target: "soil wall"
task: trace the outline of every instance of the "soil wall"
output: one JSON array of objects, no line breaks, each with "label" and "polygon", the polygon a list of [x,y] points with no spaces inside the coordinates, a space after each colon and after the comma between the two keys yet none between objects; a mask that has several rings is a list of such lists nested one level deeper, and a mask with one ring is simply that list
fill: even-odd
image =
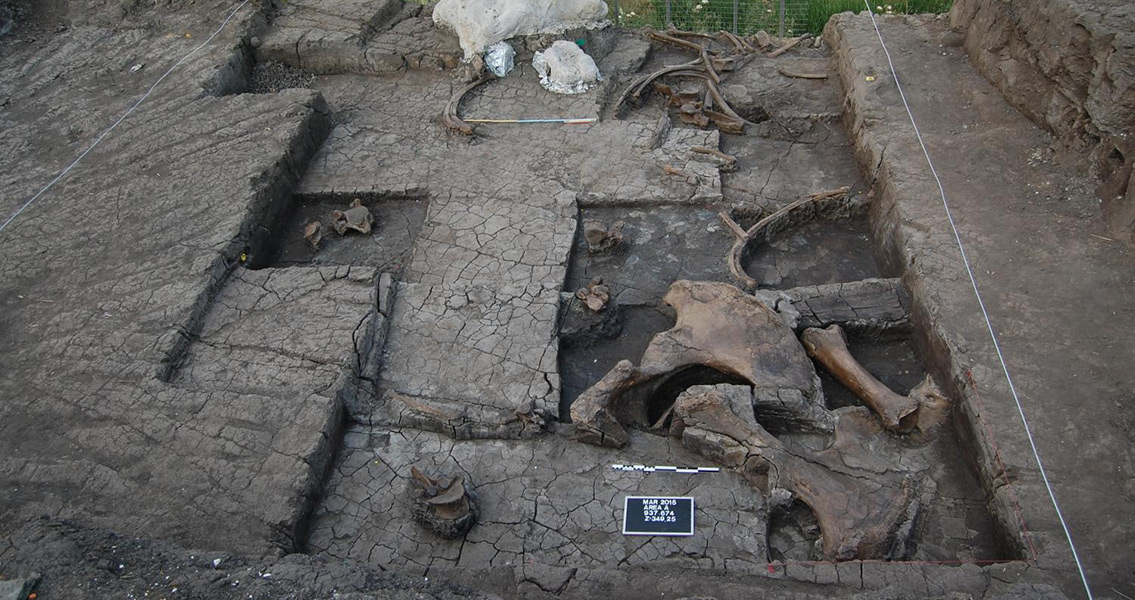
[{"label": "soil wall", "polygon": [[1135,6],[1128,0],[956,0],[950,16],[952,25],[965,31],[965,48],[976,68],[1003,92],[1009,102],[1034,121],[1054,133],[1067,146],[1084,154],[1100,180],[1104,214],[1113,232],[1131,242],[1135,233],[1135,182],[1131,171],[1135,156],[1135,32]]}]

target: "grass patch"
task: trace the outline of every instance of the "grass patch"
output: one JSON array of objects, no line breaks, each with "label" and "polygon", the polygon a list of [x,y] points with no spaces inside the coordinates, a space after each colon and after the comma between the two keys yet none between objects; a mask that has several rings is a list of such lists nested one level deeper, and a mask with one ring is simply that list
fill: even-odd
[{"label": "grass patch", "polygon": [[[857,13],[866,10],[863,0],[808,0],[804,20],[802,24],[802,31],[807,31],[819,35],[832,15],[849,11]],[[953,0],[891,0],[883,3],[878,0],[872,0],[872,9],[878,14],[907,14],[940,13],[948,12],[952,5]]]},{"label": "grass patch", "polygon": [[[713,32],[721,30],[734,30],[734,0],[670,0],[670,22],[680,29],[694,31]],[[861,0],[785,0],[784,26],[786,35],[797,35],[808,32],[818,35],[832,15],[848,11],[859,13],[866,8]],[[780,0],[737,0],[737,30],[742,35],[749,35],[761,29],[776,34],[780,25]],[[662,30],[666,28],[666,0],[617,0],[619,24],[632,28],[647,26]],[[953,0],[872,0],[872,9],[881,14],[943,13],[950,9]],[[616,17],[616,1],[608,0],[613,21]]]}]

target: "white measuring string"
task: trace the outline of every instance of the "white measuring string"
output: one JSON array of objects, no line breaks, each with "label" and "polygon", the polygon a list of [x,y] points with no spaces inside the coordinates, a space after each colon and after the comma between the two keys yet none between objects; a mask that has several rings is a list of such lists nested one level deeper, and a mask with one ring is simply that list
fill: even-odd
[{"label": "white measuring string", "polygon": [[1047,491],[1069,545],[1088,599],[1092,600],[1093,597],[1084,568],[1040,456],[1038,448],[1027,420],[1019,395],[1011,377],[992,323],[980,292],[970,263],[950,209],[944,187],[934,166],[900,82],[889,51],[868,0],[864,0],[874,28],[887,59],[890,70],[922,151],[939,190],[943,206],[984,319],[1017,409],[1032,451]]},{"label": "white measuring string", "polygon": [[147,99],[162,82],[178,67],[210,43],[227,25],[244,6],[252,0],[244,0],[229,13],[227,17],[213,34],[178,61],[156,80],[148,90],[114,123],[100,134],[90,146],[43,188],[28,200],[5,221],[0,227],[0,233],[25,210],[71,171],[76,166],[110,133],[115,129]]}]

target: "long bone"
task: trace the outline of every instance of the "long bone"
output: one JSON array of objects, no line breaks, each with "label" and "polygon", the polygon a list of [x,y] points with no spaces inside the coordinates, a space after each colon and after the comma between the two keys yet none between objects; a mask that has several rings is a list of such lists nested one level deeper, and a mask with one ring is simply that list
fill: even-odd
[{"label": "long bone", "polygon": [[679,397],[674,407],[674,423],[670,433],[681,439],[684,445],[718,463],[738,471],[767,494],[773,487],[788,490],[812,509],[821,530],[824,559],[837,561],[899,558],[905,535],[918,505],[910,478],[890,468],[867,470],[849,467],[839,449],[845,447],[855,451],[864,447],[869,430],[856,423],[866,416],[850,412],[844,413],[836,430],[836,442],[831,449],[816,453],[790,449],[757,423],[747,402],[728,397],[712,388],[708,392],[691,390]]},{"label": "long bone", "polygon": [[878,380],[853,357],[847,347],[845,333],[837,323],[824,329],[809,328],[802,333],[801,340],[808,354],[819,362],[839,381],[856,395],[879,416],[885,429],[899,432],[908,432],[918,424],[919,401],[899,395]]}]

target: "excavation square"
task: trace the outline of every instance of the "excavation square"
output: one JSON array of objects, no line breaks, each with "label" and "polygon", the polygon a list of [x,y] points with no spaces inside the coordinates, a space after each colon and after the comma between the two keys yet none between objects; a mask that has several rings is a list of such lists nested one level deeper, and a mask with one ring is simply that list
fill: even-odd
[{"label": "excavation square", "polygon": [[[425,194],[413,191],[409,193],[366,194],[317,193],[295,195],[290,206],[262,236],[269,236],[268,240],[256,240],[265,245],[264,256],[256,257],[253,267],[288,267],[306,265],[353,265],[375,267],[388,272],[400,272],[409,260],[413,245],[420,232],[427,213],[429,201]],[[373,220],[369,233],[348,229],[343,234],[335,230],[335,214],[347,211],[355,201],[366,208]],[[308,235],[309,227],[318,227],[318,239]]]},{"label": "excavation square", "polygon": [[623,535],[675,536],[694,536],[694,501],[692,497],[642,497],[626,496],[624,502]]}]

